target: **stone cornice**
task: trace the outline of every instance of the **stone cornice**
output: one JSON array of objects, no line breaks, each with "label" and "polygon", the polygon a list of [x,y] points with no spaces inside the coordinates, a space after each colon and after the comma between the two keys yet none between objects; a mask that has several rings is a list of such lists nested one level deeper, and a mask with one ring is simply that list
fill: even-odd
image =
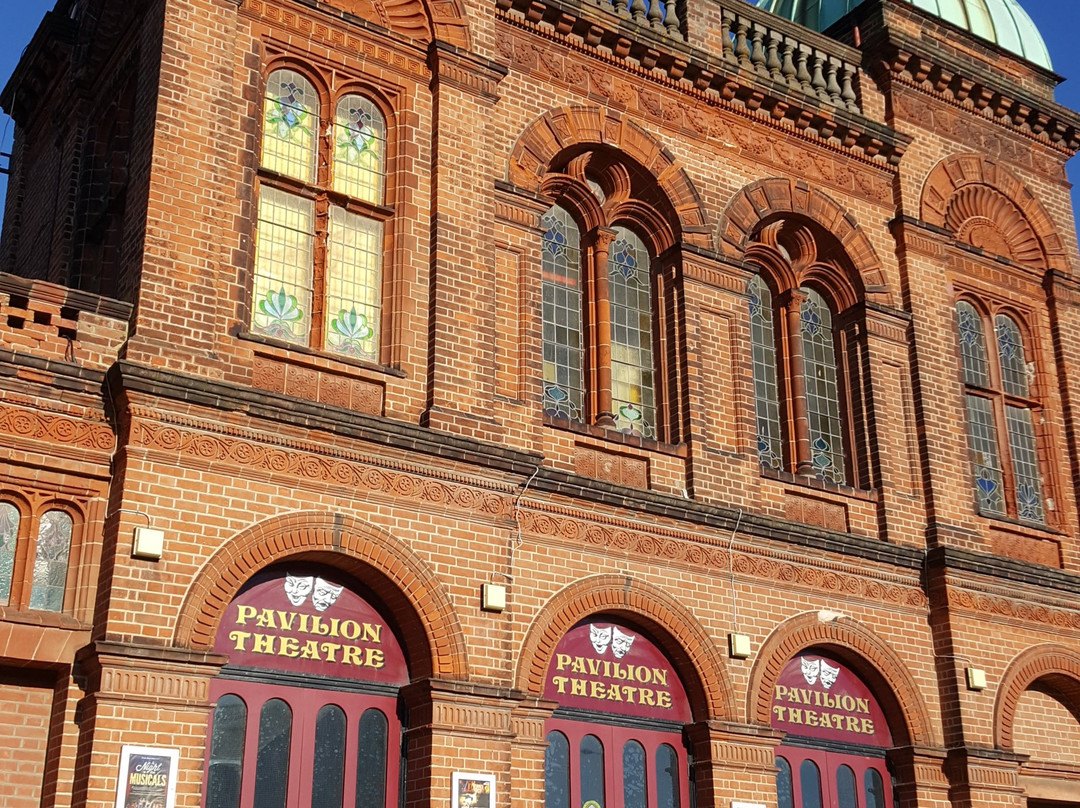
[{"label": "stone cornice", "polygon": [[965,572],[1044,589],[1051,589],[1074,596],[1080,591],[1080,575],[1026,562],[949,547],[937,547],[927,553],[927,568],[938,568],[951,572]]}]

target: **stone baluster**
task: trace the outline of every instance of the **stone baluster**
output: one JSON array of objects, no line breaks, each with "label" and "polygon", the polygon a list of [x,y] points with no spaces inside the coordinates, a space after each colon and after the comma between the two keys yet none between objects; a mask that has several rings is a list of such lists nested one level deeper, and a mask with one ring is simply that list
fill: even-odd
[{"label": "stone baluster", "polygon": [[800,87],[804,93],[813,94],[814,90],[811,84],[812,77],[808,69],[809,51],[801,45],[798,50],[797,63],[798,64],[796,77]]},{"label": "stone baluster", "polygon": [[751,34],[751,62],[756,72],[763,77],[769,77],[769,72],[766,66],[766,60],[765,51],[763,46],[764,30],[755,24]]},{"label": "stone baluster", "polygon": [[647,18],[650,25],[654,30],[663,30],[663,23],[664,11],[663,0],[649,0],[649,6],[647,14]]},{"label": "stone baluster", "polygon": [[750,50],[747,39],[747,21],[743,18],[736,19],[736,32],[735,55],[741,67],[748,68],[752,68],[750,57]]},{"label": "stone baluster", "polygon": [[837,80],[837,76],[839,68],[839,63],[833,59],[829,59],[826,66],[827,74],[826,89],[830,102],[837,105],[842,105],[841,92],[841,87]]},{"label": "stone baluster", "polygon": [[724,12],[722,16],[721,30],[722,58],[726,61],[733,62],[737,61],[734,52],[733,34],[731,28],[731,19],[728,13]]},{"label": "stone baluster", "polygon": [[629,13],[628,0],[613,0],[614,9],[617,15],[624,18],[629,18],[630,14]]},{"label": "stone baluster", "polygon": [[854,86],[855,68],[852,64],[844,63],[841,80],[842,87],[841,97],[844,102],[847,109],[852,112],[861,112]]},{"label": "stone baluster", "polygon": [[634,21],[640,24],[643,24],[647,22],[646,15],[648,8],[644,0],[632,0],[630,7],[631,15]]},{"label": "stone baluster", "polygon": [[676,39],[682,40],[681,27],[681,22],[678,16],[676,0],[666,0],[666,12],[664,22],[668,35]]},{"label": "stone baluster", "polygon": [[814,51],[812,55],[812,71],[811,86],[813,90],[822,101],[829,101],[824,72],[824,67],[823,63],[827,57],[819,51]]},{"label": "stone baluster", "polygon": [[783,50],[783,61],[781,71],[790,88],[797,90],[801,90],[801,83],[798,77],[798,72],[794,62],[793,56],[796,43],[789,38],[785,38]]},{"label": "stone baluster", "polygon": [[772,79],[779,82],[784,80],[782,73],[782,64],[779,53],[780,43],[780,35],[771,30],[768,33],[766,67]]}]

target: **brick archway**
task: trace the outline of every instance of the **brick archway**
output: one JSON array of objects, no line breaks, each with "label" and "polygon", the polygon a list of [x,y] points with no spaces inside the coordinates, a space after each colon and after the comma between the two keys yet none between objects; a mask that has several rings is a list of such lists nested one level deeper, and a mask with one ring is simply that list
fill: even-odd
[{"label": "brick archway", "polygon": [[1053,691],[1080,721],[1080,653],[1066,647],[1054,645],[1044,645],[1028,649],[1017,656],[1009,666],[1000,684],[994,710],[994,723],[995,747],[1012,752],[1014,748],[1013,734],[1017,707],[1023,694],[1037,683],[1043,684]]},{"label": "brick archway", "polygon": [[1069,271],[1068,256],[1051,218],[1036,197],[1024,183],[998,163],[976,154],[963,154],[946,158],[937,164],[927,177],[922,190],[920,217],[928,224],[946,229],[961,237],[956,228],[964,222],[957,222],[954,206],[960,204],[970,213],[992,225],[1017,261],[1064,271]]},{"label": "brick archway", "polygon": [[730,259],[741,260],[764,222],[774,220],[786,214],[802,217],[815,223],[837,240],[854,268],[867,299],[885,305],[893,305],[893,295],[888,286],[881,263],[869,240],[852,215],[831,197],[802,181],[783,178],[768,178],[743,187],[729,202],[718,223],[716,240],[720,250]]},{"label": "brick archway", "polygon": [[941,740],[934,735],[928,711],[904,662],[883,640],[865,626],[849,618],[823,623],[816,612],[797,616],[780,625],[761,647],[749,682],[747,713],[749,722],[769,727],[772,696],[778,678],[788,661],[805,649],[813,647],[829,650],[839,657],[861,676],[878,698],[889,724],[895,745],[938,746]]},{"label": "brick archway", "polygon": [[736,720],[732,685],[721,656],[711,638],[687,609],[666,591],[626,576],[616,575],[600,575],[571,584],[551,598],[533,623],[525,637],[516,679],[517,688],[536,697],[543,693],[545,676],[557,643],[577,623],[593,614],[621,615],[642,626],[669,658],[685,686],[695,720],[717,719]]},{"label": "brick archway", "polygon": [[698,192],[687,174],[670,151],[656,138],[640,126],[618,113],[598,107],[586,106],[572,106],[550,110],[527,126],[513,147],[508,163],[508,179],[517,186],[534,194],[540,194],[543,180],[555,158],[570,149],[603,146],[611,147],[631,158],[650,173],[678,215],[683,238],[696,246],[708,249],[712,247],[705,209]]},{"label": "brick archway", "polygon": [[408,547],[387,532],[353,517],[325,512],[297,512],[268,519],[245,530],[217,551],[195,578],[180,611],[174,639],[176,646],[204,650],[212,647],[219,622],[227,606],[245,582],[259,570],[287,558],[322,563],[349,573],[369,587],[394,617],[400,630],[414,680],[431,676],[463,680],[469,678],[463,633],[448,597],[438,579]]}]

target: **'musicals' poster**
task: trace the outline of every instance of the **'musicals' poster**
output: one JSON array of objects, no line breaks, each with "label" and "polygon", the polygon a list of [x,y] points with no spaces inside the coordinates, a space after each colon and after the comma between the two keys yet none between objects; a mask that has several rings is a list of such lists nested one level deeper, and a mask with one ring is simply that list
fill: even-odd
[{"label": "'musicals' poster", "polygon": [[116,808],[174,808],[176,796],[176,772],[178,761],[178,750],[173,749],[124,746],[121,753]]}]

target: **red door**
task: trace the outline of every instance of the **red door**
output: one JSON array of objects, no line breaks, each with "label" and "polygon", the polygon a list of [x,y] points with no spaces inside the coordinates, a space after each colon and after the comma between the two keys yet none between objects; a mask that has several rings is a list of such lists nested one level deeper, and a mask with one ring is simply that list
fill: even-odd
[{"label": "red door", "polygon": [[844,754],[806,748],[780,746],[776,751],[778,800],[779,808],[892,808],[891,780],[883,758]]}]

